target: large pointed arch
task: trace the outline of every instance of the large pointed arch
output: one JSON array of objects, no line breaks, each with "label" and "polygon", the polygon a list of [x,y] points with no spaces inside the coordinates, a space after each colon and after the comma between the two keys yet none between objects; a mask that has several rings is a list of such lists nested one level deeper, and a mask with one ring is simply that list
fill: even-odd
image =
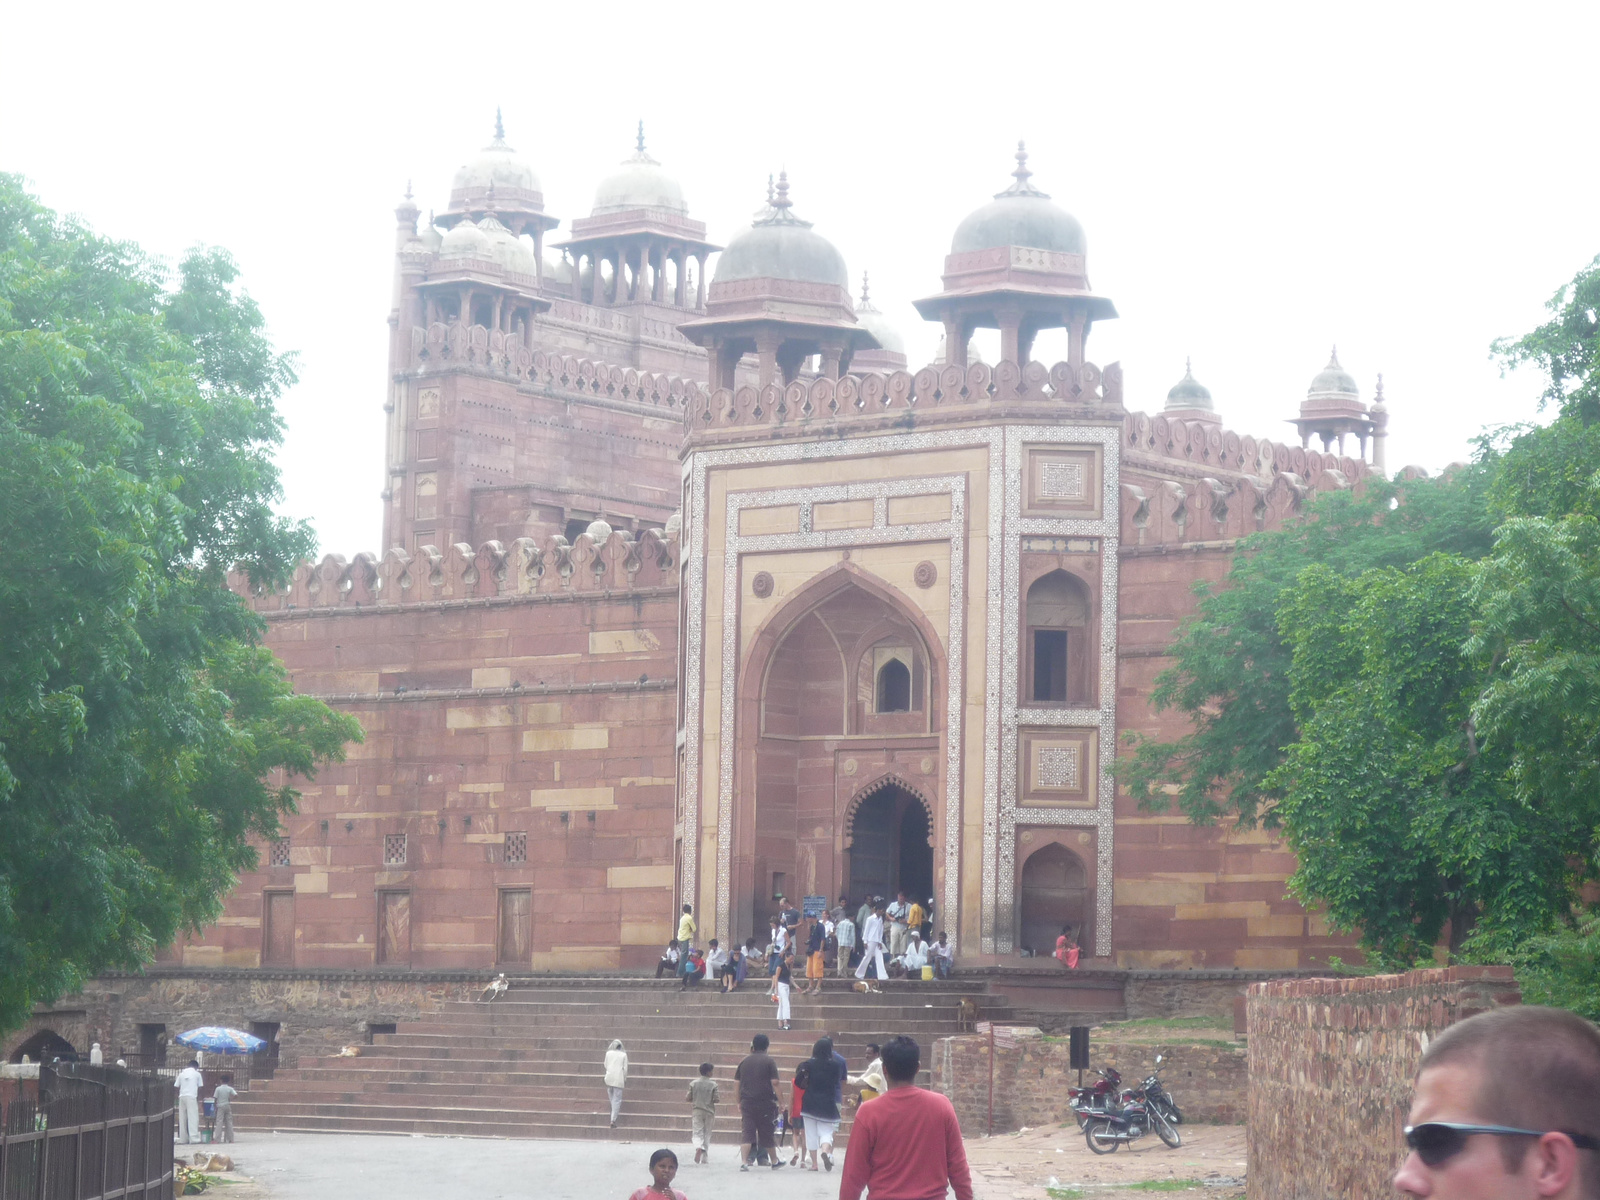
[{"label": "large pointed arch", "polygon": [[[819,777],[817,759],[830,756],[814,739],[786,747],[764,734],[761,716],[765,687],[785,638],[806,616],[853,591],[902,629],[928,667],[921,685],[927,714],[918,713],[920,732],[887,731],[882,737],[943,738],[949,718],[946,694],[949,648],[934,626],[905,592],[847,559],[820,572],[767,614],[747,645],[734,680],[730,785],[734,801],[730,812],[729,889],[735,900],[729,914],[731,933],[742,941],[765,916],[749,909],[767,905],[766,883],[778,884],[777,871],[788,873],[777,824],[805,817],[799,831],[789,825],[794,874],[783,882],[792,891],[814,877],[818,888],[839,875],[843,847],[839,837],[842,793],[830,767]],[[914,790],[936,845],[944,845],[945,819],[937,779],[930,779]],[[929,756],[942,762],[945,754],[936,744],[927,748]],[[810,774],[800,774],[800,755],[810,755]],[[831,799],[824,806],[819,789],[826,786]],[[935,871],[943,871],[943,859],[935,855]]]},{"label": "large pointed arch", "polygon": [[926,813],[930,830],[935,829],[935,805],[922,789],[911,783],[897,772],[889,771],[866,783],[853,794],[845,806],[841,818],[840,837],[842,845],[847,848],[852,840],[856,816],[863,802],[875,794],[889,787],[895,787],[905,792],[918,801]]}]

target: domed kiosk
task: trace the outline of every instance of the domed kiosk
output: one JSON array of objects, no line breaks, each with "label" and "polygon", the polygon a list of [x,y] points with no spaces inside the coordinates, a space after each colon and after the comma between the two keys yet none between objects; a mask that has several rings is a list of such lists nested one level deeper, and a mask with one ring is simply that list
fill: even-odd
[{"label": "domed kiosk", "polygon": [[[1291,422],[1300,433],[1302,446],[1309,446],[1312,436],[1318,437],[1325,452],[1337,447],[1342,456],[1346,435],[1353,433],[1357,436],[1361,457],[1365,459],[1367,439],[1375,434],[1375,423],[1360,397],[1356,379],[1339,364],[1336,345],[1325,367],[1313,377],[1298,417]],[[1375,445],[1375,458],[1381,453]],[[1384,417],[1386,424],[1387,410],[1385,406]]]},{"label": "domed kiosk", "polygon": [[[644,129],[641,120],[634,153],[598,185],[591,215],[572,221],[572,236],[558,247],[567,251],[576,265],[578,301],[598,305],[644,304],[698,310],[704,307],[706,261],[719,247],[705,240],[705,223],[690,219],[680,184],[645,150]],[[690,291],[688,262],[696,263],[694,289]]]},{"label": "domed kiosk", "polygon": [[897,328],[870,300],[867,272],[863,272],[860,299],[855,308],[855,314],[859,325],[870,333],[878,343],[878,349],[861,349],[852,357],[851,366],[854,371],[890,372],[906,369],[908,362],[903,338]]},{"label": "domed kiosk", "polygon": [[1021,364],[1027,362],[1038,331],[1064,327],[1069,333],[1069,358],[1074,371],[1082,368],[1084,343],[1093,322],[1118,316],[1110,299],[1093,294],[1086,272],[1086,238],[1081,224],[1030,182],[1025,145],[1018,142],[1013,184],[959,223],[945,262],[942,293],[914,303],[925,319],[944,323],[947,361],[965,366],[971,335],[976,328],[997,328],[1001,335],[1001,360]]},{"label": "domed kiosk", "polygon": [[453,177],[449,208],[435,219],[437,224],[449,229],[466,220],[475,221],[492,211],[497,221],[514,240],[529,234],[534,243],[531,275],[539,275],[538,260],[542,258],[544,234],[558,225],[559,220],[545,213],[542,186],[532,166],[506,142],[502,116],[497,108],[493,140],[458,169]]},{"label": "domed kiosk", "polygon": [[721,255],[708,293],[707,317],[678,326],[686,338],[712,351],[712,387],[733,387],[735,367],[745,353],[758,355],[760,385],[794,382],[806,358],[820,354],[822,375],[833,380],[848,370],[855,351],[880,347],[874,335],[858,321],[850,300],[847,268],[840,252],[793,212],[787,177],[783,172],[768,203],[748,229],[735,236]]},{"label": "domed kiosk", "polygon": [[1185,420],[1206,422],[1220,424],[1222,420],[1215,410],[1210,391],[1193,377],[1191,361],[1186,360],[1185,376],[1169,390],[1164,407],[1164,415]]}]

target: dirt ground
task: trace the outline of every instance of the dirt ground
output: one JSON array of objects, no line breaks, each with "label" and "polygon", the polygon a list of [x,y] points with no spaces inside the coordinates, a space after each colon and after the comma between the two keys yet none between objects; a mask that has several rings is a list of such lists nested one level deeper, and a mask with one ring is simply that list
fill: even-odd
[{"label": "dirt ground", "polygon": [[[1196,1193],[1210,1200],[1228,1200],[1243,1196],[1246,1161],[1245,1126],[1181,1125],[1183,1146],[1170,1150],[1153,1134],[1121,1147],[1112,1155],[1094,1155],[1074,1124],[966,1140],[978,1200],[1049,1200],[1049,1188],[1059,1185],[1058,1197],[1080,1190],[1085,1197],[1132,1198],[1136,1192],[1121,1190],[1132,1185],[1193,1180]],[[1179,1191],[1182,1186],[1159,1189]]]}]

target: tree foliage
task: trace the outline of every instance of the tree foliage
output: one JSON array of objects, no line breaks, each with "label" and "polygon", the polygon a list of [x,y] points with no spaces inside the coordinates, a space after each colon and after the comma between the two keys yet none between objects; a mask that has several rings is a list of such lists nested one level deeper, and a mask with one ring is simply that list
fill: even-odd
[{"label": "tree foliage", "polygon": [[1437,481],[1419,480],[1320,497],[1296,526],[1251,538],[1237,555],[1223,591],[1203,589],[1196,617],[1181,630],[1153,699],[1190,717],[1191,733],[1168,743],[1138,739],[1116,772],[1148,808],[1175,802],[1197,823],[1230,816],[1280,827],[1300,860],[1290,888],[1307,904],[1325,907],[1334,926],[1360,932],[1365,950],[1384,963],[1415,961],[1448,928],[1452,948],[1503,956],[1541,936],[1547,979],[1563,964],[1580,963],[1594,933],[1563,927],[1595,869],[1600,807],[1600,270],[1599,258],[1550,301],[1551,321],[1519,340],[1495,344],[1505,364],[1541,367],[1554,420],[1484,435],[1474,463]]},{"label": "tree foliage", "polygon": [[213,920],[237,872],[255,865],[251,840],[272,836],[296,794],[284,781],[339,757],[360,726],[314,700],[293,695],[282,667],[260,643],[262,624],[223,584],[226,569],[240,561],[264,582],[280,579],[315,546],[309,529],[273,514],[280,487],[271,455],[282,436],[274,401],[294,379],[292,360],[273,351],[257,306],[234,287],[238,269],[221,250],[191,250],[170,290],[162,267],[133,246],[105,239],[41,206],[15,177],[0,175],[0,511],[6,512],[6,564],[0,575],[0,907],[0,1030],[20,1023],[34,1002],[52,1000],[99,969],[139,966],[178,933]]}]

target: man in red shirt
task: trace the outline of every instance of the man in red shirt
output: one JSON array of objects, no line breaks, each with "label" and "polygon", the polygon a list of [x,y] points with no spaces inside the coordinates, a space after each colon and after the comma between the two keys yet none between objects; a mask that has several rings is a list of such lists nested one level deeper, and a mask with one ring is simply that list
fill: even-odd
[{"label": "man in red shirt", "polygon": [[920,1049],[913,1039],[903,1036],[890,1039],[882,1048],[882,1068],[889,1090],[859,1109],[850,1134],[840,1188],[840,1200],[859,1200],[865,1188],[871,1200],[942,1200],[952,1187],[958,1200],[973,1200],[973,1189],[957,1117],[947,1097],[915,1086],[914,1082],[920,1065]]}]

